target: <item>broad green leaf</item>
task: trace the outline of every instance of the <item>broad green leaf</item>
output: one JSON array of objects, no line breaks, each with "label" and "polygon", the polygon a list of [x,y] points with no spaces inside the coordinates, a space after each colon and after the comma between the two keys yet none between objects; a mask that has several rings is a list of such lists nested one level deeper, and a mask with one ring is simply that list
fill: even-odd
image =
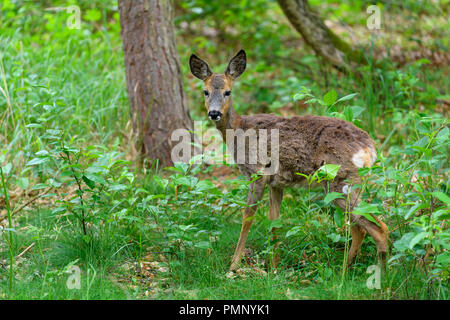
[{"label": "broad green leaf", "polygon": [[301,228],[300,226],[295,226],[286,233],[286,237],[288,237],[298,234],[300,232]]},{"label": "broad green leaf", "polygon": [[358,94],[359,93],[352,93],[340,98],[336,101],[336,103],[339,102],[346,101],[350,100]]},{"label": "broad green leaf", "polygon": [[127,188],[127,186],[122,184],[114,184],[109,187],[110,192],[111,191],[119,191],[126,190]]},{"label": "broad green leaf", "polygon": [[283,226],[282,221],[281,219],[277,219],[270,222],[269,230],[271,230],[273,228],[281,228]]},{"label": "broad green leaf", "polygon": [[342,237],[338,234],[336,233],[332,233],[328,235],[327,234],[327,238],[330,238],[333,242],[334,243],[339,242],[341,238]]},{"label": "broad green leaf", "polygon": [[208,190],[216,188],[215,187],[215,185],[209,180],[200,180],[195,186],[195,190],[198,191],[204,191]]},{"label": "broad green leaf", "polygon": [[300,93],[298,93],[293,96],[293,100],[296,101],[303,100],[306,96],[307,95]]},{"label": "broad green leaf", "polygon": [[336,176],[339,170],[340,166],[341,165],[333,164],[325,164],[316,171],[318,178],[319,176],[318,182],[325,180],[333,181]]},{"label": "broad green leaf", "polygon": [[82,177],[83,180],[90,189],[94,189],[95,187],[95,182],[91,180],[84,175]]},{"label": "broad green leaf", "polygon": [[422,203],[418,203],[416,204],[410,208],[410,209],[404,217],[405,220],[409,219],[411,215],[415,213],[418,210],[428,207],[429,206]]},{"label": "broad green leaf", "polygon": [[352,105],[351,110],[352,108],[353,118],[357,118],[365,109],[364,107],[357,106],[353,106]]},{"label": "broad green leaf", "polygon": [[16,181],[17,186],[18,186],[22,189],[26,190],[29,186],[29,182],[28,178],[22,177],[23,178],[18,178]]},{"label": "broad green leaf", "polygon": [[414,236],[411,240],[409,244],[409,248],[411,249],[422,240],[425,239],[428,234],[427,232],[422,232]]},{"label": "broad green leaf", "polygon": [[380,226],[379,223],[370,215],[373,214],[380,213],[380,212],[377,205],[373,204],[369,204],[363,201],[359,203],[359,205],[353,210],[353,214],[358,214],[364,216],[365,218],[379,226]]},{"label": "broad green leaf", "polygon": [[336,102],[337,98],[337,93],[334,89],[330,91],[323,96],[323,100],[326,105],[329,106],[333,105]]},{"label": "broad green leaf", "polygon": [[450,197],[448,197],[445,193],[438,191],[434,191],[436,192],[432,192],[432,195],[440,200],[448,206],[449,204],[450,206]]},{"label": "broad green leaf", "polygon": [[409,249],[409,245],[411,241],[414,236],[414,232],[410,232],[405,234],[400,239],[394,242],[394,247],[401,252],[406,250]]},{"label": "broad green leaf", "polygon": [[32,190],[39,190],[43,189],[48,188],[48,185],[43,183],[40,183],[33,185]]},{"label": "broad green leaf", "polygon": [[331,192],[326,195],[324,199],[325,204],[328,204],[334,200],[340,198],[344,198],[344,197],[341,193],[337,192]]},{"label": "broad green leaf", "polygon": [[162,178],[158,176],[153,176],[154,181],[158,183],[161,187],[165,189],[167,186],[169,182],[167,179]]},{"label": "broad green leaf", "polygon": [[207,249],[211,246],[210,242],[208,241],[201,241],[194,244],[194,245],[196,248]]},{"label": "broad green leaf", "polygon": [[105,185],[106,183],[106,181],[101,175],[89,173],[87,173],[86,172],[85,177],[94,182],[98,183],[102,185]]},{"label": "broad green leaf", "polygon": [[26,166],[30,166],[42,164],[48,161],[50,159],[48,158],[35,158],[31,160],[26,164]]},{"label": "broad green leaf", "polygon": [[436,259],[436,263],[440,264],[447,267],[450,263],[450,253],[446,251],[444,251],[444,252],[438,255]]},{"label": "broad green leaf", "polygon": [[335,224],[339,227],[342,227],[344,224],[344,214],[342,210],[338,207],[336,207],[335,211],[333,216]]}]

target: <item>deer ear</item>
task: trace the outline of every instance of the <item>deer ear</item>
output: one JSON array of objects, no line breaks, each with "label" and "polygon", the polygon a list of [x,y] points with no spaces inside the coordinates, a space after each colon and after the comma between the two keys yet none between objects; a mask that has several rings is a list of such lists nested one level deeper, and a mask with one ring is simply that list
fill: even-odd
[{"label": "deer ear", "polygon": [[233,79],[235,79],[241,75],[245,70],[246,66],[246,54],[244,50],[240,50],[230,61],[227,68],[225,72],[225,74],[229,76]]},{"label": "deer ear", "polygon": [[202,80],[204,80],[208,78],[208,77],[212,75],[212,73],[207,63],[198,57],[194,54],[192,54],[189,61],[190,69],[193,75],[198,78]]}]

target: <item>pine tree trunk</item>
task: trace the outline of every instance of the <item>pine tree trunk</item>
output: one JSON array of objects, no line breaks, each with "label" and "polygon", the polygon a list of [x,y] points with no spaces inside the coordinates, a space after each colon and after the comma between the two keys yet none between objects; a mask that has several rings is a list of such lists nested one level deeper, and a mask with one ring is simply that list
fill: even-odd
[{"label": "pine tree trunk", "polygon": [[134,129],[138,136],[138,147],[142,154],[152,161],[158,159],[160,166],[172,165],[171,154],[172,145],[178,142],[171,142],[171,135],[173,130],[181,128],[192,130],[193,125],[189,113],[183,86],[179,59],[175,42],[172,0],[119,0],[119,6],[120,18],[130,109]]},{"label": "pine tree trunk", "polygon": [[294,28],[301,34],[307,44],[311,46],[315,52],[336,67],[340,69],[346,69],[354,63],[365,63],[364,57],[361,51],[355,50],[347,43],[341,39],[329,29],[315,12],[311,8],[306,0],[277,0],[281,8]]}]

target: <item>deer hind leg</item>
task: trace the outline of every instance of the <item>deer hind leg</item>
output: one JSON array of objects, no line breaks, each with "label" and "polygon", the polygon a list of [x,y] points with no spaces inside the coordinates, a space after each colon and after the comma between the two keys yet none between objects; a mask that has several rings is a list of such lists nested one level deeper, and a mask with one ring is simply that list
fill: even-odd
[{"label": "deer hind leg", "polygon": [[[351,246],[348,253],[347,260],[347,264],[348,266],[352,265],[357,255],[360,253],[362,244],[366,234],[366,230],[357,224],[352,224],[351,229],[351,233],[352,237]],[[346,200],[341,199],[337,199],[335,202],[336,206],[340,207],[344,211],[349,210],[349,205]],[[354,203],[355,200],[350,197],[350,203]],[[344,192],[346,189],[344,187]]]},{"label": "deer hind leg", "polygon": [[[270,197],[269,214],[268,216],[269,220],[274,220],[280,218],[280,211],[283,195],[283,189],[271,187],[270,190]],[[272,235],[272,240],[275,244],[273,250],[275,254],[274,255],[272,261],[272,268],[276,268],[280,260],[280,256],[278,252],[276,252],[279,245],[278,238],[276,234],[277,227],[272,227],[271,231]]]},{"label": "deer hind leg", "polygon": [[366,231],[358,225],[353,225],[352,224],[351,229],[352,240],[350,249],[348,253],[347,262],[348,266],[352,265],[356,257],[360,252],[360,249],[366,234]]},{"label": "deer hind leg", "polygon": [[[376,244],[379,259],[382,264],[385,265],[387,252],[388,252],[388,226],[377,217],[373,215],[371,216],[378,222],[379,226],[360,215],[351,214],[351,222],[355,224],[351,227],[352,243],[348,255],[348,265],[351,265],[354,261],[355,257],[359,254],[362,243],[366,233],[368,233],[374,240]],[[338,188],[335,189],[335,191],[346,193],[350,192],[350,196],[348,200],[339,199],[334,202],[342,209],[351,211],[360,201],[357,194],[358,190],[352,190],[347,184],[340,184]]]},{"label": "deer hind leg", "polygon": [[379,226],[360,215],[351,214],[352,223],[353,221],[366,230],[373,239],[375,241],[378,253],[379,260],[383,267],[385,266],[386,262],[386,258],[388,250],[388,237],[389,233],[387,225],[377,217],[373,215],[370,215],[378,222]]},{"label": "deer hind leg", "polygon": [[237,269],[241,260],[243,251],[248,234],[248,233],[253,222],[253,216],[256,212],[256,208],[255,204],[261,199],[264,192],[265,185],[266,181],[264,176],[250,184],[247,203],[248,207],[246,207],[243,215],[242,226],[238,243],[233,256],[230,268],[230,271]]}]

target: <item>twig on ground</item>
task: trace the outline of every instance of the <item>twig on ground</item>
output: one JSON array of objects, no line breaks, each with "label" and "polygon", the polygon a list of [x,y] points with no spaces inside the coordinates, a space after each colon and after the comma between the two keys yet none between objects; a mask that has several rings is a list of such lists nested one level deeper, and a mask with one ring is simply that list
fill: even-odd
[{"label": "twig on ground", "polygon": [[[48,194],[53,187],[49,187],[42,193],[32,198],[28,201],[22,205],[12,211],[11,216],[13,216],[17,213],[24,209],[27,206],[34,202],[38,199],[47,194]],[[7,217],[6,216],[4,217],[0,217],[0,221]]]},{"label": "twig on ground", "polygon": [[35,243],[34,241],[30,246],[29,246],[23,251],[18,255],[15,258],[16,260],[21,257],[33,247],[34,247]]}]

